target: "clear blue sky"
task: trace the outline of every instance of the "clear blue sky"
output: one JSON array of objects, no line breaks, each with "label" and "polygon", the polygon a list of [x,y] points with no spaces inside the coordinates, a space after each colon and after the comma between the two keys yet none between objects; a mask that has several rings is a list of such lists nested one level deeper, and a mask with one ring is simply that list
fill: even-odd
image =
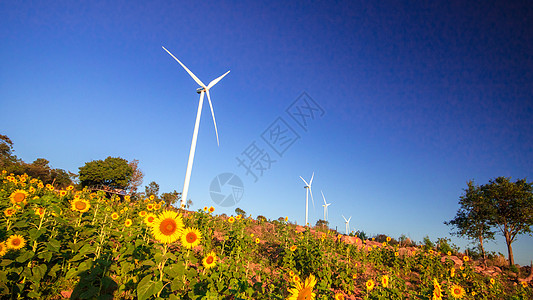
[{"label": "clear blue sky", "polygon": [[[307,179],[315,172],[313,187],[316,205],[310,204],[310,224],[322,217],[320,190],[327,196],[331,226],[345,231],[341,214],[351,218],[351,228],[372,234],[407,235],[419,242],[427,234],[432,240],[448,236],[449,228],[442,223],[455,216],[458,199],[470,178],[481,184],[498,176],[533,179],[533,8],[528,1],[453,1],[383,1],[379,3],[352,1],[287,2],[283,1],[252,2],[226,1],[183,3],[176,1],[1,1],[0,6],[0,132],[12,138],[16,155],[28,163],[41,156],[48,159],[53,167],[75,172],[88,161],[114,156],[138,160],[145,174],[144,185],[156,180],[163,192],[182,189],[198,101],[195,82],[160,46],[165,46],[206,83],[229,70],[232,72],[211,90],[221,143],[218,148],[208,104],[204,105],[189,195],[196,209],[214,204],[209,193],[210,183],[219,173],[232,172],[244,181],[244,196],[235,207],[215,206],[218,213],[232,213],[237,206],[254,216],[261,215],[274,219],[284,215],[302,225],[305,215],[305,191],[299,175]],[[260,137],[278,117],[299,137],[280,156]],[[253,143],[275,160],[257,181],[235,160]],[[309,120],[304,130],[285,111],[305,91],[325,112]],[[514,246],[517,263],[526,264],[533,258],[533,237],[520,236]],[[505,242],[500,238],[486,248],[506,254]],[[464,248],[467,241],[453,237],[452,242]]]}]

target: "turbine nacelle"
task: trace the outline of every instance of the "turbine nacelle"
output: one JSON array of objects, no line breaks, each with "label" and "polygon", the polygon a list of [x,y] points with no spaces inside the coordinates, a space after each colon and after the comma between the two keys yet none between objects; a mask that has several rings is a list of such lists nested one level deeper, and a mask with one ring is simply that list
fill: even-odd
[{"label": "turbine nacelle", "polygon": [[198,93],[196,94],[201,94],[201,93],[206,91],[207,90],[203,87],[199,87],[201,88],[197,88],[196,92]]}]

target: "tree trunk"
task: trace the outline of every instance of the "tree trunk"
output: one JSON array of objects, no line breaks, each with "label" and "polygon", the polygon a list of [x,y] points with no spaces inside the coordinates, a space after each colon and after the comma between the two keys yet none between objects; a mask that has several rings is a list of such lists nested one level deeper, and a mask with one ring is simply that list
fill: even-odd
[{"label": "tree trunk", "polygon": [[514,265],[514,258],[512,248],[512,244],[511,246],[512,241],[510,238],[509,233],[506,233],[505,236],[507,246],[508,250],[508,256],[509,264],[510,266]]},{"label": "tree trunk", "polygon": [[480,247],[482,254],[484,264],[486,260],[486,257],[483,245],[483,237],[481,234],[479,237]]}]

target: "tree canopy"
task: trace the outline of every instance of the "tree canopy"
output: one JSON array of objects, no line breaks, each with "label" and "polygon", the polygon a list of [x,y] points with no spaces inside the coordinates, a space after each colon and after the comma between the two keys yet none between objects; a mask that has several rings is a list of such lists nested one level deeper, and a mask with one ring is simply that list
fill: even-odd
[{"label": "tree canopy", "polygon": [[96,160],[85,163],[85,166],[79,168],[79,178],[81,187],[97,185],[104,185],[125,190],[129,185],[133,175],[133,168],[129,165],[127,160],[119,157],[108,157],[104,160]]},{"label": "tree canopy", "polygon": [[531,226],[533,226],[533,188],[532,183],[527,183],[525,179],[519,179],[515,182],[511,182],[511,178],[503,177],[489,180],[488,184],[478,186],[470,182],[459,202],[461,206],[454,219],[444,223],[458,228],[455,234],[479,239],[482,247],[482,242],[483,238],[492,238],[494,233],[492,230],[497,229],[505,238],[508,251],[508,257],[510,265],[514,265],[514,258],[512,248],[512,244],[518,235],[532,233]]},{"label": "tree canopy", "polygon": [[483,244],[484,239],[494,239],[494,231],[492,230],[491,213],[490,207],[487,198],[483,197],[482,192],[479,186],[475,185],[473,181],[467,183],[468,187],[464,190],[465,192],[460,198],[459,203],[460,207],[454,219],[448,222],[443,222],[447,225],[454,227],[456,231],[451,233],[454,235],[465,236],[479,242],[479,247],[485,259],[485,252]]}]

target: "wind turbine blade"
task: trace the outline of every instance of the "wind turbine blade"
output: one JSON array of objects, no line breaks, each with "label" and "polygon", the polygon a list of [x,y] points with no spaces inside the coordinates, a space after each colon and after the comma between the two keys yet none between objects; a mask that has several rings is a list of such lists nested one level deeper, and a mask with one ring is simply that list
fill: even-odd
[{"label": "wind turbine blade", "polygon": [[193,74],[186,66],[171,53],[164,47],[162,45],[162,48],[176,60],[188,73],[195,81],[196,83],[205,88],[206,88],[205,84],[202,83],[200,79]]},{"label": "wind turbine blade", "polygon": [[342,216],[345,221],[346,223],[347,221],[346,219],[343,214]]},{"label": "wind turbine blade", "polygon": [[325,204],[327,206],[326,200],[324,195],[321,189],[321,193]]},{"label": "wind turbine blade", "polygon": [[306,186],[310,186],[309,185],[300,175],[300,177],[302,180],[306,185]]},{"label": "wind turbine blade", "polygon": [[310,186],[309,189],[309,190],[311,197],[313,205],[313,208],[315,208],[313,196],[312,191]]},{"label": "wind turbine blade", "polygon": [[222,78],[226,76],[230,71],[227,71],[226,73],[215,79],[209,83],[206,89],[209,89],[219,82]]},{"label": "wind turbine blade", "polygon": [[219,147],[219,139],[218,135],[217,126],[216,124],[214,112],[212,104],[210,97],[209,89],[206,89],[206,92],[207,96],[211,111],[214,124],[217,140],[217,144]]},{"label": "wind turbine blade", "polygon": [[346,221],[349,222],[350,221],[352,216],[350,216],[350,218]]},{"label": "wind turbine blade", "polygon": [[314,176],[314,171],[312,174],[311,180],[310,178],[309,186],[311,186]]}]

